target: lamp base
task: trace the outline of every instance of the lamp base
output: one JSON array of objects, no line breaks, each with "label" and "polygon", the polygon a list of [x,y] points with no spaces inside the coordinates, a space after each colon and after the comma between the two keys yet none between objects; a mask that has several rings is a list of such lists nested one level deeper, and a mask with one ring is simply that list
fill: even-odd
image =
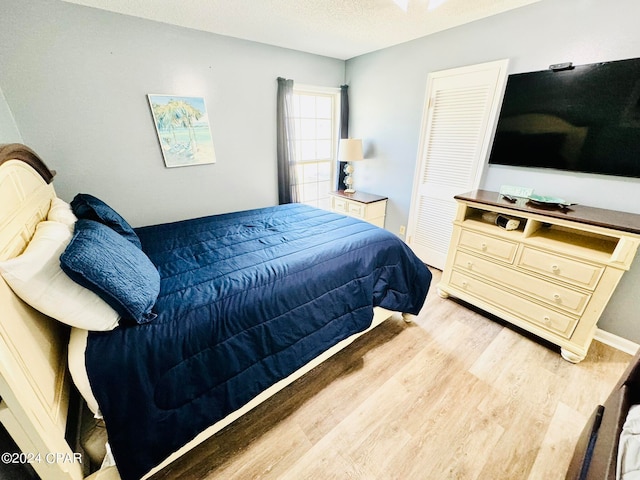
[{"label": "lamp base", "polygon": [[356,192],[355,189],[352,188],[348,188],[343,191],[346,193],[354,193]]}]

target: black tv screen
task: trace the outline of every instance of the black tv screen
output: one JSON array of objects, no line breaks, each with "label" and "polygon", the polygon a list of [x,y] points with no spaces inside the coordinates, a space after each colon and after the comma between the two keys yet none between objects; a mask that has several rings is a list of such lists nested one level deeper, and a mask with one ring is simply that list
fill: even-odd
[{"label": "black tv screen", "polygon": [[563,170],[632,177],[640,177],[640,58],[584,65],[557,71],[549,70],[509,75],[489,163],[514,166],[553,168]]}]

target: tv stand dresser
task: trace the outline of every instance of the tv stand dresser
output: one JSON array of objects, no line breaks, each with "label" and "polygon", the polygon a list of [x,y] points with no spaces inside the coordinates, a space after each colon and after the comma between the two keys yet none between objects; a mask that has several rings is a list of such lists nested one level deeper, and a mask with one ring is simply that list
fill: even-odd
[{"label": "tv stand dresser", "polygon": [[[584,359],[594,336],[597,322],[624,272],[630,269],[640,242],[640,215],[577,205],[565,208],[534,206],[525,198],[518,198],[512,204],[496,192],[479,190],[455,196],[458,206],[449,252],[438,292],[444,299],[450,295],[478,307],[561,347],[561,355],[567,361],[577,363]],[[519,222],[517,228],[508,230],[491,221],[490,214],[499,214]]]}]

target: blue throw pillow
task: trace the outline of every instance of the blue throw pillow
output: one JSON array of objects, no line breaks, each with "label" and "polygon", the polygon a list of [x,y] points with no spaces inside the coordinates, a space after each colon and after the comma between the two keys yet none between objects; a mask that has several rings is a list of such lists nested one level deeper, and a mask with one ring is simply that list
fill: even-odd
[{"label": "blue throw pillow", "polygon": [[138,237],[128,222],[112,208],[100,199],[88,194],[78,193],[70,204],[73,212],[78,219],[87,219],[96,221],[108,226],[131,242],[139,248],[141,248],[141,243]]},{"label": "blue throw pillow", "polygon": [[157,269],[145,253],[110,228],[96,221],[83,219],[76,221],[74,235],[60,258],[61,268],[74,281],[97,294],[125,319],[133,319],[138,323],[145,323],[153,320],[157,315],[151,312],[160,291],[160,277]]}]

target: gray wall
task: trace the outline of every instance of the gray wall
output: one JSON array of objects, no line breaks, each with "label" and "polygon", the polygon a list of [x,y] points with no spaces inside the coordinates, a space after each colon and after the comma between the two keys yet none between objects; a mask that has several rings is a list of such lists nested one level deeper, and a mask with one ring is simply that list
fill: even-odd
[{"label": "gray wall", "polygon": [[[344,82],[344,61],[323,57],[110,13],[54,0],[0,0],[0,85],[24,142],[40,154],[50,167],[58,171],[55,186],[60,197],[69,200],[79,191],[91,193],[107,201],[135,226],[276,204],[275,121],[276,78],[281,75],[301,83],[337,87]],[[217,164],[165,169],[146,97],[147,93],[203,96],[206,100],[217,159]],[[4,116],[0,100],[0,120]]]},{"label": "gray wall", "polygon": [[7,143],[23,143],[23,141],[14,119],[12,113],[1,89],[0,90],[0,144]]},{"label": "gray wall", "polygon": [[[640,57],[640,37],[636,20],[640,17],[640,3],[635,0],[617,0],[613,3],[590,0],[543,0],[538,3],[407,43],[352,59],[347,61],[346,80],[350,87],[351,114],[350,135],[363,138],[367,161],[357,164],[356,183],[359,190],[390,196],[386,227],[397,234],[401,225],[407,225],[413,177],[417,155],[427,76],[429,72],[506,58],[510,60],[509,73],[546,69],[550,64],[568,61],[579,64],[636,57]],[[561,173],[556,171],[491,166],[486,171],[481,188],[498,191],[502,184],[533,186],[537,193],[557,196],[588,205],[640,213],[640,179],[626,179],[597,175]],[[640,260],[637,256],[632,270],[625,276],[599,323],[602,329],[640,343]]]},{"label": "gray wall", "polygon": [[[36,150],[58,174],[55,184],[59,195],[69,201],[78,191],[93,193],[109,202],[136,226],[277,203],[275,160],[275,77],[295,78],[296,82],[334,87],[344,83],[346,62],[132,18],[53,0],[0,0],[0,94],[0,142],[22,141]],[[636,33],[640,4],[635,0],[618,0],[614,3],[591,0],[544,0],[539,3],[347,61],[345,78],[350,85],[351,135],[364,138],[367,161],[357,164],[356,180],[358,189],[389,196],[387,228],[394,232],[407,223],[427,76],[429,72],[509,57],[511,73],[542,69],[555,62],[572,61],[576,64],[640,56],[640,36]],[[210,115],[217,158],[215,165],[165,169],[145,95],[149,93],[205,96]],[[503,183],[532,186],[540,193],[560,196],[586,204],[640,213],[640,181],[599,176],[489,167],[482,187],[495,190]],[[625,277],[599,325],[603,329],[640,343],[640,329],[635,322],[639,308],[640,262],[637,258],[631,272]]]}]

